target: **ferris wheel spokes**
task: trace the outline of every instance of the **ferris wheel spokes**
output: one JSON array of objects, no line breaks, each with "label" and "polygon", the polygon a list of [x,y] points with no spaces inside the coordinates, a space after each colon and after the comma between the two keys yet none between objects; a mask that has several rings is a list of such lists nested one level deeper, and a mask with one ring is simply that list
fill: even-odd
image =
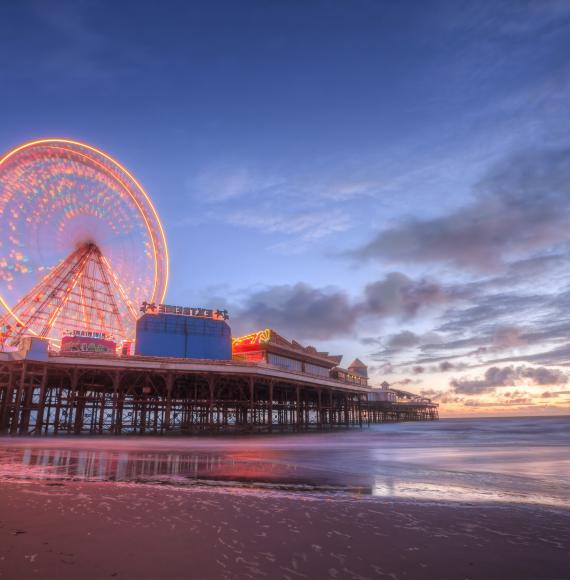
[{"label": "ferris wheel spokes", "polygon": [[[22,337],[30,334],[43,338],[47,338],[55,324],[73,330],[87,330],[108,335],[126,336],[122,313],[133,317],[134,308],[111,269],[109,263],[95,244],[89,243],[77,249],[51,271],[46,277],[21,299],[15,307],[0,320],[0,327],[11,329],[4,336],[11,346],[18,346]],[[121,310],[115,296],[120,296],[123,302]]]}]

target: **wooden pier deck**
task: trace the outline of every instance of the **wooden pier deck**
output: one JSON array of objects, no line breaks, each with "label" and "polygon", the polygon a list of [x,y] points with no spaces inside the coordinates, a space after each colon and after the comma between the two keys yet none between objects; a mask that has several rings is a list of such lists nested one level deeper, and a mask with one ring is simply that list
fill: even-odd
[{"label": "wooden pier deck", "polygon": [[286,371],[273,367],[235,361],[203,361],[138,357],[48,355],[38,360],[29,355],[0,353],[0,432],[16,435],[95,434],[105,435],[138,434],[183,434],[217,432],[269,432],[321,430],[361,426],[384,422],[437,420],[439,406],[431,401],[400,398],[395,402],[369,400],[369,395],[377,390],[330,379]]}]

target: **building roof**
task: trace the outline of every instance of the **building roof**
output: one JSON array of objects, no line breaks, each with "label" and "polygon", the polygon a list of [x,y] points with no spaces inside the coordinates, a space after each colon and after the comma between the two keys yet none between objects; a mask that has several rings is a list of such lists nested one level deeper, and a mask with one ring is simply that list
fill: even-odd
[{"label": "building roof", "polygon": [[272,329],[266,329],[245,336],[234,338],[233,343],[234,352],[240,352],[256,350],[269,350],[285,356],[293,356],[309,362],[329,368],[337,366],[342,361],[342,355],[331,355],[327,352],[320,352],[313,346],[304,346],[295,340],[289,340],[284,337]]},{"label": "building roof", "polygon": [[353,362],[350,364],[348,368],[350,369],[354,368],[358,368],[367,369],[367,365],[364,364],[360,359],[356,358],[355,358]]},{"label": "building roof", "polygon": [[368,378],[368,374],[367,367],[360,359],[356,358],[350,365],[348,368],[349,372],[353,373],[362,377]]}]

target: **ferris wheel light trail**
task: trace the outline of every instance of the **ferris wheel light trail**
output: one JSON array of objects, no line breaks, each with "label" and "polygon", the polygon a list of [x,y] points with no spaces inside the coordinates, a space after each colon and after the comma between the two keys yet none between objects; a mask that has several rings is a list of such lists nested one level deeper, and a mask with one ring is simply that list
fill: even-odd
[{"label": "ferris wheel light trail", "polygon": [[159,229],[166,256],[165,263],[165,276],[166,282],[160,298],[154,296],[153,291],[153,301],[163,302],[166,295],[169,276],[169,256],[165,233],[155,207],[147,193],[137,179],[121,164],[116,160],[104,152],[96,148],[85,143],[73,140],[61,138],[46,138],[27,142],[13,149],[0,159],[0,167],[12,156],[25,149],[37,145],[59,143],[79,146],[104,157],[108,161],[116,166],[130,178],[135,184],[149,206],[155,219]]},{"label": "ferris wheel light trail", "polygon": [[138,317],[137,310],[133,305],[131,301],[122,287],[117,277],[113,271],[107,259],[102,255],[102,261],[117,287],[131,314],[135,321]]},{"label": "ferris wheel light trail", "polygon": [[103,151],[79,141],[57,138],[34,140],[16,147],[0,158],[0,304],[6,311],[0,318],[0,344],[18,345],[24,335],[39,336],[56,343],[67,329],[88,330],[113,335],[119,340],[132,340],[138,312],[134,305],[149,299],[154,302],[163,302],[167,290],[169,270],[169,256],[164,230],[152,201],[137,179],[121,164]]},{"label": "ferris wheel light trail", "polygon": [[[139,202],[132,194],[129,190],[127,186],[118,178],[117,180],[128,195],[130,195],[139,210],[146,224],[147,228],[150,228],[149,220],[145,215]],[[153,297],[156,293],[156,289],[158,274],[158,260],[155,260],[154,266],[155,270],[155,283],[152,292]],[[104,169],[104,165],[92,159],[85,155],[79,154],[81,158],[82,157],[89,160],[96,165]],[[156,254],[156,246],[155,241],[151,236],[151,242],[153,246],[154,253]],[[58,147],[49,146],[49,148],[57,150]],[[164,290],[164,296],[166,293],[166,286]],[[111,157],[105,156],[109,159]],[[98,151],[92,148],[94,151]]]},{"label": "ferris wheel light trail", "polygon": [[[13,309],[10,309],[6,304],[6,308],[10,313],[10,314],[22,328],[26,328],[27,326],[20,317],[13,313],[14,311],[21,312],[25,311],[25,308],[34,300],[38,302],[38,297],[42,295],[41,288],[50,286],[52,280],[56,280],[64,268],[67,261],[74,258],[75,253],[64,260],[62,260],[51,272],[46,275],[34,289],[26,295],[22,297]],[[29,324],[28,320],[28,332],[34,336],[41,336]]]},{"label": "ferris wheel light trail", "polygon": [[100,250],[93,244],[87,244],[74,252],[65,260],[47,277],[19,302],[16,308],[26,322],[25,326],[13,333],[11,339],[16,345],[28,328],[34,326],[42,329],[35,334],[41,337],[47,337],[57,322],[70,329],[79,330],[94,327],[93,319],[98,318],[97,325],[98,331],[112,335],[125,336],[124,324],[116,300],[112,282],[109,277]]},{"label": "ferris wheel light trail", "polygon": [[71,293],[75,288],[85,268],[85,265],[93,251],[90,247],[81,257],[77,265],[73,269],[70,277],[71,279],[66,278],[62,281],[62,285],[67,285],[63,297],[58,305],[41,331],[40,336],[45,337],[51,329],[55,321],[66,304]]}]

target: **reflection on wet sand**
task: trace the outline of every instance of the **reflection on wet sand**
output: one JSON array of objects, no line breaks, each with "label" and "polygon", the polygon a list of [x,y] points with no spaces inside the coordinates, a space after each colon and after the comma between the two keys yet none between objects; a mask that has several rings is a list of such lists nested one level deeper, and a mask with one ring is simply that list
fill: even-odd
[{"label": "reflection on wet sand", "polygon": [[294,489],[320,488],[324,491],[357,491],[361,493],[372,493],[372,487],[345,483],[324,474],[304,474],[301,466],[283,461],[279,453],[266,449],[254,452],[226,452],[180,453],[121,451],[84,449],[80,450],[24,447],[3,449],[0,453],[0,479],[97,481],[142,482],[182,485],[205,484],[219,482],[226,484],[279,486]]},{"label": "reflection on wet sand", "polygon": [[436,424],[385,425],[373,431],[280,437],[263,436],[247,438],[118,438],[0,439],[0,479],[35,481],[89,481],[151,483],[175,486],[216,485],[317,492],[346,492],[409,500],[522,503],[566,507],[570,500],[569,418],[535,419],[443,421]]}]

